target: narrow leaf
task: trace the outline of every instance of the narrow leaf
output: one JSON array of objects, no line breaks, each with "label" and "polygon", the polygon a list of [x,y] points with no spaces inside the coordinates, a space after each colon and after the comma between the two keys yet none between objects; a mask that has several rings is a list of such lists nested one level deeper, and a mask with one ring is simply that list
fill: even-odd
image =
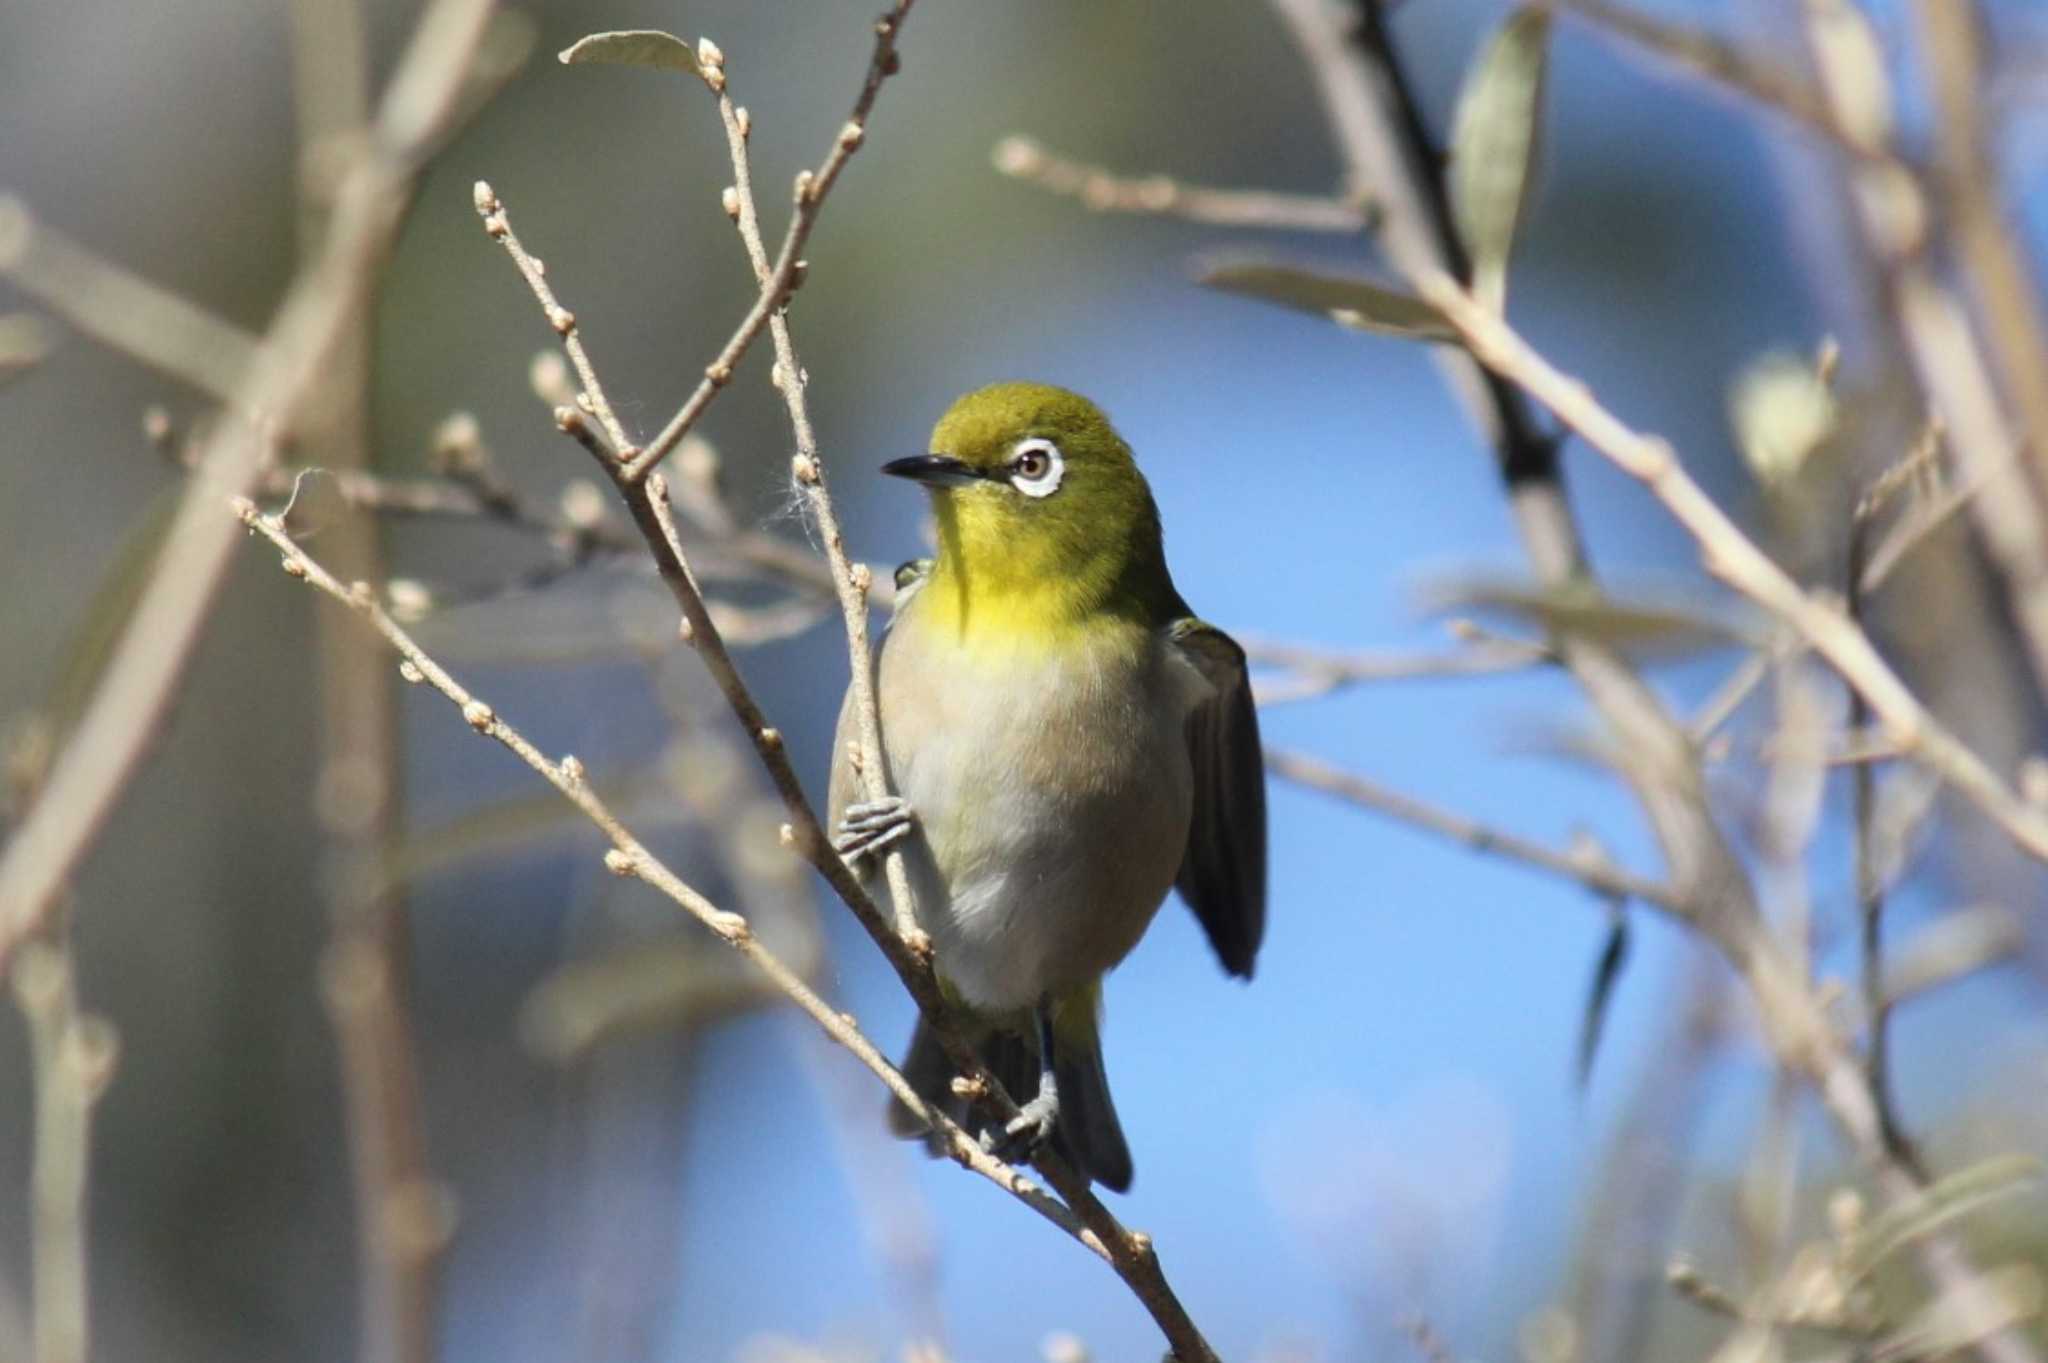
[{"label": "narrow leaf", "polygon": [[1992,1157],[1942,1178],[1910,1201],[1893,1207],[1870,1223],[1845,1251],[1843,1272],[1853,1282],[1866,1276],[1889,1255],[1978,1208],[2010,1196],[2040,1179],[2044,1168],[2039,1160],[2023,1153]]},{"label": "narrow leaf", "polygon": [[1484,304],[1498,311],[1505,303],[1507,264],[1531,184],[1540,126],[1550,20],[1547,10],[1530,6],[1511,15],[1489,41],[1468,76],[1457,105],[1451,154],[1450,186],[1457,227],[1472,260],[1474,293]]},{"label": "narrow leaf", "polygon": [[557,55],[562,64],[612,64],[671,70],[694,75],[702,75],[694,49],[674,35],[658,30],[624,30],[596,33],[585,36]]},{"label": "narrow leaf", "polygon": [[1754,642],[1737,621],[1721,618],[1687,600],[1620,599],[1591,588],[1542,589],[1488,579],[1445,583],[1428,594],[1428,605],[1435,610],[1473,610],[1495,612],[1541,628],[1547,634],[1594,640],[1624,651],[1641,660],[1681,657]]},{"label": "narrow leaf", "polygon": [[1198,269],[1198,281],[1209,287],[1316,314],[1349,328],[1436,342],[1456,341],[1457,332],[1437,309],[1419,298],[1365,280],[1319,274],[1295,267],[1251,262],[1205,264]]}]

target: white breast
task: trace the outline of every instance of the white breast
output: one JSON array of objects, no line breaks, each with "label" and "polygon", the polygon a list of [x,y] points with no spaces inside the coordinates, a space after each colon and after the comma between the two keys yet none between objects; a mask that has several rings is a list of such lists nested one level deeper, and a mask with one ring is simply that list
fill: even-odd
[{"label": "white breast", "polygon": [[1193,797],[1184,721],[1207,685],[1167,642],[1151,633],[1111,632],[1055,655],[965,647],[917,629],[914,611],[898,622],[882,655],[883,736],[894,784],[916,810],[920,834],[907,848],[920,920],[934,940],[937,966],[966,1003],[984,1012],[1017,1010],[1092,982],[1130,952],[1173,883],[1185,849]]}]

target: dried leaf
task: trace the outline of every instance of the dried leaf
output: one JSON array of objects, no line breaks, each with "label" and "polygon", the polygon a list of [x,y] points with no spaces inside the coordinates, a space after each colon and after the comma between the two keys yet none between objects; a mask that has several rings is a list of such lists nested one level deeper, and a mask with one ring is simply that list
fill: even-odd
[{"label": "dried leaf", "polygon": [[1475,62],[1460,95],[1455,118],[1450,166],[1450,190],[1458,229],[1472,260],[1474,294],[1496,312],[1505,304],[1507,263],[1531,186],[1540,128],[1550,20],[1546,9],[1531,7],[1518,10],[1501,25]]},{"label": "dried leaf", "polygon": [[695,50],[676,36],[660,30],[623,30],[596,33],[585,36],[557,55],[562,64],[612,64],[671,70],[693,75],[702,74]]},{"label": "dried leaf", "polygon": [[1865,1277],[1892,1253],[1985,1205],[2010,1196],[2042,1177],[2043,1163],[2031,1155],[2013,1154],[1989,1158],[1938,1180],[1911,1201],[1892,1207],[1869,1224],[1850,1244],[1844,1254],[1844,1272],[1852,1281]]},{"label": "dried leaf", "polygon": [[1197,277],[1206,286],[1313,313],[1350,328],[1430,341],[1455,341],[1458,334],[1438,310],[1421,299],[1366,280],[1324,275],[1296,267],[1256,262],[1218,262],[1199,266]]}]

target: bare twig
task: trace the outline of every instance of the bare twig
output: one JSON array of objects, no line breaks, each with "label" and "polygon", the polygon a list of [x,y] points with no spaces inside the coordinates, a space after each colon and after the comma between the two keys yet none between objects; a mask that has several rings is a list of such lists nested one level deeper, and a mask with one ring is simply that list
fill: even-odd
[{"label": "bare twig", "polygon": [[1268,749],[1265,764],[1275,775],[1429,831],[1480,853],[1505,857],[1574,881],[1597,895],[1635,899],[1683,916],[1688,909],[1681,893],[1672,887],[1622,869],[1595,852],[1560,851],[1525,838],[1490,827],[1331,766],[1307,754],[1281,749]]},{"label": "bare twig", "polygon": [[[1983,348],[1954,292],[1936,276],[1928,251],[1933,206],[1920,183],[1892,151],[1894,115],[1890,77],[1867,19],[1845,0],[1803,0],[1805,31],[1820,85],[1838,119],[1882,155],[1853,167],[1850,196],[1929,411],[1939,417],[1965,481],[1984,490],[1966,500],[1988,551],[2011,588],[2014,615],[2037,685],[2048,686],[2048,516],[2044,516],[2048,463],[2037,464],[2030,478],[2019,440],[2006,420]],[[2027,288],[2024,269],[2002,256],[2003,228],[1982,221],[1997,212],[1974,120],[1974,92],[1961,92],[1962,112],[1951,108],[1956,64],[1970,65],[1969,38],[1956,45],[1947,20],[1924,15],[1947,52],[1937,83],[1945,117],[1964,120],[1944,130],[1945,176],[1970,204],[1964,211],[1971,260],[2007,288]],[[2005,358],[2017,364],[2040,338],[2032,325],[2006,321],[2004,340],[2016,349]],[[2014,308],[2032,309],[2032,291],[1990,304],[2002,319]],[[2008,375],[2026,392],[2040,392],[2038,374]],[[1958,0],[1943,0],[1950,10],[1972,9]]]},{"label": "bare twig", "polygon": [[1282,676],[1255,680],[1257,703],[1266,706],[1303,701],[1361,684],[1418,679],[1495,675],[1558,662],[1555,652],[1543,644],[1511,639],[1490,639],[1460,651],[1414,654],[1339,652],[1245,636],[1241,641],[1252,664],[1278,670]]},{"label": "bare twig", "polygon": [[[343,179],[324,252],[297,279],[237,390],[236,410],[265,414],[267,432],[236,419],[219,422],[174,519],[146,589],[116,647],[93,699],[51,772],[47,786],[0,860],[0,966],[22,940],[45,924],[57,894],[91,846],[144,756],[178,687],[234,545],[233,526],[219,514],[218,498],[247,487],[322,376],[321,364],[352,316],[359,280],[378,269],[395,235],[411,181],[447,132],[464,90],[465,71],[493,7],[492,0],[439,0],[427,12],[383,98],[375,129]],[[0,200],[0,271],[17,261],[33,228],[13,201]]]},{"label": "bare twig", "polygon": [[[865,138],[867,120],[883,82],[899,68],[894,35],[914,0],[899,0],[875,22],[877,40],[866,76],[851,113],[817,170],[801,172],[795,181],[791,219],[773,264],[758,273],[762,288],[753,307],[682,408],[643,450],[627,457],[622,446],[621,455],[628,481],[638,481],[655,468],[687,433],[720,388],[730,381],[734,368],[771,318],[779,317],[791,294],[801,284],[804,266],[800,256],[824,202],[847,162]],[[723,97],[723,72],[714,67],[707,75],[707,83]]]},{"label": "bare twig", "polygon": [[[630,441],[614,410],[588,357],[575,316],[558,302],[546,277],[544,263],[526,250],[517,238],[508,233],[501,238],[501,243],[540,304],[544,315],[569,357],[581,386],[576,397],[577,404],[598,420],[615,450],[624,451],[630,446]],[[736,354],[726,365],[727,373],[738,358]]]},{"label": "bare twig", "polygon": [[1672,24],[1636,7],[1607,0],[1541,0],[1549,8],[1581,22],[1589,28],[1651,58],[1654,62],[1699,79],[1709,89],[1727,93],[1738,107],[1770,111],[1855,156],[1874,156],[1882,153],[1862,142],[1798,73],[1761,52],[1745,52],[1716,35]]},{"label": "bare twig", "polygon": [[719,908],[684,882],[632,834],[592,789],[581,762],[573,756],[550,760],[486,702],[474,696],[426,653],[381,607],[367,582],[347,587],[301,549],[275,520],[244,499],[235,508],[242,523],[277,547],[287,573],[347,606],[370,625],[402,657],[401,674],[408,681],[427,684],[451,702],[476,731],[504,746],[582,811],[613,844],[604,861],[613,873],[638,879],[670,899],[760,970],[774,987],[811,1017],[825,1033],[875,1073],[895,1096],[940,1132],[948,1155],[1011,1193],[1098,1253],[1103,1250],[1065,1207],[1008,1165],[981,1150],[975,1139],[936,1110],[930,1109],[848,1016],[831,1008],[793,969],[759,943],[745,916]]},{"label": "bare twig", "polygon": [[116,1034],[109,1022],[78,1010],[71,952],[59,936],[27,945],[16,956],[13,969],[14,996],[29,1026],[34,1080],[32,1323],[36,1363],[86,1363],[89,1342],[87,1224],[86,1210],[92,1110],[112,1078],[118,1049]]},{"label": "bare twig", "polygon": [[1000,173],[1059,195],[1074,198],[1090,211],[1168,217],[1218,226],[1343,233],[1358,233],[1372,226],[1372,215],[1368,207],[1336,197],[1191,185],[1163,175],[1128,177],[1053,153],[1028,137],[1011,136],[996,144],[992,162]]},{"label": "bare twig", "polygon": [[[805,395],[807,377],[794,347],[787,316],[778,311],[769,322],[776,358],[772,381],[784,398],[795,441],[792,476],[824,547],[841,608],[848,644],[851,695],[859,738],[855,754],[866,799],[874,801],[889,797],[868,631],[868,592],[873,572],[850,562],[830,494]],[[756,278],[765,284],[774,275],[761,234],[747,145],[751,125],[734,103],[728,83],[722,79],[714,85],[733,170],[732,216]],[[877,89],[896,63],[894,36],[914,0],[903,0],[877,22],[878,40],[855,115],[844,127],[833,155],[851,152],[865,136],[864,121]],[[909,943],[923,940],[901,847],[891,847],[884,853],[883,866],[894,909],[896,934]]]}]

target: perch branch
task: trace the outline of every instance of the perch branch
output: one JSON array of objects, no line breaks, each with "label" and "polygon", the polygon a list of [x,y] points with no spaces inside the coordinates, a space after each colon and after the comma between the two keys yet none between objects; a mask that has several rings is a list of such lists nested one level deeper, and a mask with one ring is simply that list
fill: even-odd
[{"label": "perch branch", "polygon": [[[905,937],[883,914],[852,871],[835,853],[775,730],[770,726],[738,671],[702,597],[675,530],[665,479],[647,475],[663,448],[659,440],[642,456],[612,447],[579,407],[565,405],[556,409],[557,425],[586,449],[612,479],[684,616],[684,631],[728,701],[792,817],[788,838],[845,902],[890,963],[923,1014],[933,1020],[957,1066],[1001,1120],[1015,1115],[1017,1108],[958,1035],[932,969],[929,942],[921,932]],[[1163,1276],[1150,1237],[1124,1227],[1052,1150],[1041,1150],[1034,1162],[1087,1229],[1087,1242],[1108,1260],[1158,1324],[1181,1363],[1208,1363],[1216,1357]],[[895,37],[912,0],[902,0],[876,24],[876,46],[853,118],[842,129],[821,171],[798,178],[797,209],[781,260],[767,268],[763,299],[780,295],[775,283],[815,218],[817,201],[865,135],[864,122],[881,83],[896,68]],[[814,440],[799,395],[802,379],[792,352],[784,352],[777,377],[798,432],[797,479],[814,511],[829,509]],[[863,687],[867,585],[846,561],[835,524],[821,520],[848,624],[856,688]],[[488,234],[502,240],[512,234],[503,206],[488,185],[479,182],[474,199]],[[730,134],[744,141],[747,122],[723,95],[722,60],[713,81]],[[694,418],[688,403],[672,425],[677,441]],[[746,200],[736,184],[731,199],[736,220]],[[865,779],[878,780],[879,762],[871,763]],[[735,176],[744,171],[744,159],[736,157]],[[759,276],[761,258],[750,252]]]},{"label": "perch branch", "polygon": [[1066,1208],[1010,1166],[983,1151],[974,1138],[924,1102],[848,1016],[831,1008],[794,970],[760,943],[744,916],[720,908],[689,886],[638,840],[593,789],[581,762],[572,755],[553,761],[439,665],[379,604],[368,583],[344,585],[299,546],[276,520],[245,499],[239,499],[234,509],[242,524],[278,549],[286,573],[336,600],[369,624],[402,659],[400,673],[407,681],[427,684],[456,707],[473,730],[505,747],[579,809],[612,843],[604,861],[612,873],[640,880],[679,906],[752,964],[838,1044],[878,1076],[894,1095],[941,1133],[948,1156],[995,1183],[1100,1254],[1102,1250]]}]

